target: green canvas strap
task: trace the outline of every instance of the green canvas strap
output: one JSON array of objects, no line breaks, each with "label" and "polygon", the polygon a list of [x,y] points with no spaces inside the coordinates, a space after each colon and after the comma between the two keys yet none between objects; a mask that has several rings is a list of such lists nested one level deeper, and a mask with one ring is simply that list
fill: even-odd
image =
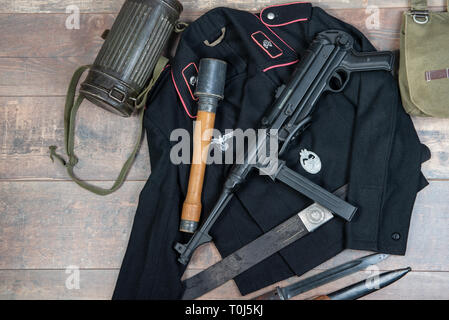
[{"label": "green canvas strap", "polygon": [[411,4],[412,10],[420,11],[427,10],[427,0],[411,0]]},{"label": "green canvas strap", "polygon": [[[420,11],[427,10],[428,6],[427,4],[427,0],[411,0],[411,4],[412,10]],[[447,0],[447,9],[449,12],[449,0]]]},{"label": "green canvas strap", "polygon": [[76,88],[83,73],[91,67],[89,65],[83,66],[76,70],[72,78],[67,92],[64,115],[64,129],[65,135],[64,139],[65,147],[68,159],[66,160],[56,152],[57,146],[50,146],[50,157],[53,162],[55,158],[65,166],[69,175],[73,181],[83,188],[99,195],[107,195],[112,193],[118,189],[123,183],[131,168],[137,153],[139,151],[142,139],[144,112],[148,94],[159,77],[168,61],[166,57],[161,57],[158,61],[154,70],[153,76],[148,85],[135,101],[135,106],[139,113],[139,120],[140,124],[138,136],[133,148],[132,152],[124,164],[118,176],[113,185],[110,189],[101,188],[85,182],[76,177],[74,172],[74,168],[79,161],[74,152],[75,136],[75,125],[76,115],[79,108],[85,97],[81,93],[75,101]]}]

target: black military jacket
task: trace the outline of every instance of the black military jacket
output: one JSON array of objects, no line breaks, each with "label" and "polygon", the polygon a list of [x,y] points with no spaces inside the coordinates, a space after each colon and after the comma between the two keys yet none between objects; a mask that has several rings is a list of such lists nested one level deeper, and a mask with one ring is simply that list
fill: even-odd
[{"label": "black military jacket", "polygon": [[[258,14],[223,8],[214,9],[191,24],[183,34],[175,56],[152,91],[145,115],[145,123],[151,159],[151,175],[142,192],[127,250],[115,290],[113,299],[180,299],[183,289],[180,279],[185,269],[177,260],[177,254],[173,248],[175,242],[187,242],[188,236],[178,231],[181,210],[187,189],[190,168],[188,164],[175,165],[170,162],[170,150],[178,141],[170,141],[171,132],[180,127],[192,132],[197,107],[190,78],[196,74],[200,58],[208,57],[217,58],[228,62],[225,98],[219,105],[215,125],[224,135],[225,129],[242,129],[255,128],[273,101],[276,89],[287,81],[303,53],[317,33],[329,29],[338,29],[350,33],[356,40],[355,49],[359,51],[375,51],[374,47],[357,29],[308,4],[299,3],[268,7]],[[360,208],[352,223],[345,223],[339,218],[334,219],[313,233],[298,241],[234,279],[243,295],[294,275],[301,275],[347,248],[367,250],[405,255],[411,213],[417,192],[428,184],[421,172],[421,163],[430,157],[428,149],[420,143],[410,118],[403,110],[396,81],[391,74],[384,71],[354,73],[343,93],[326,93],[319,100],[310,126],[290,148],[283,158],[288,166],[331,192],[349,182],[348,201]],[[212,229],[211,235],[222,256],[226,256],[248,243],[309,205],[311,201],[285,185],[254,173],[238,191]],[[209,213],[221,190],[229,165],[214,164],[207,167],[203,195],[203,219]],[[318,173],[310,174],[300,162],[302,149],[311,152],[320,158],[322,168]],[[224,39],[217,45],[209,46],[222,35],[223,26],[225,30]]]}]

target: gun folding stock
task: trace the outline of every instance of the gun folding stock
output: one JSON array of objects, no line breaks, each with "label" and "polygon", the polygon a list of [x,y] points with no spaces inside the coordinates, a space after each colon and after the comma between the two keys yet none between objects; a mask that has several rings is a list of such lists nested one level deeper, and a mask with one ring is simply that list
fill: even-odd
[{"label": "gun folding stock", "polygon": [[276,179],[284,183],[293,189],[304,195],[315,202],[321,205],[335,214],[347,221],[351,221],[358,208],[356,208],[339,197],[317,185],[296,172],[286,167],[284,162],[281,162],[279,171],[277,174]]}]

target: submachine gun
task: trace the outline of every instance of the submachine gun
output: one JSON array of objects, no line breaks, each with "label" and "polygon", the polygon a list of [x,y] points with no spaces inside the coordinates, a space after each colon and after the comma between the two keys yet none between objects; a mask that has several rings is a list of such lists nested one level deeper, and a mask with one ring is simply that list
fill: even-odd
[{"label": "submachine gun", "polygon": [[[268,135],[275,131],[280,147],[279,156],[286,150],[290,142],[305,129],[311,121],[311,116],[315,105],[322,94],[327,91],[334,92],[341,92],[346,86],[352,72],[384,70],[391,71],[393,67],[394,55],[390,52],[356,52],[353,47],[354,39],[347,33],[336,30],[328,30],[318,34],[306,52],[288,84],[280,87],[269,113],[262,120],[260,128],[266,129],[267,135],[248,146],[242,164],[235,164],[226,180],[221,194],[211,213],[187,244],[176,243],[175,249],[180,255],[178,261],[184,265],[188,263],[193,253],[197,247],[212,240],[209,231],[232,197],[233,193],[254,167],[264,172],[270,172],[266,169],[270,164],[258,162],[259,150],[265,150],[269,139]],[[349,222],[358,209],[285,166],[285,162],[278,160],[277,169],[269,174],[272,179],[281,181],[322,206]]]}]

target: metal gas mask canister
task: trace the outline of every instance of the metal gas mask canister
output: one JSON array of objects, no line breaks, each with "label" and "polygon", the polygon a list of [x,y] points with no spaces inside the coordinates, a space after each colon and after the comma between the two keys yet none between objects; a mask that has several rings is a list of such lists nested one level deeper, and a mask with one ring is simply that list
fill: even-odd
[{"label": "metal gas mask canister", "polygon": [[182,4],[176,0],[126,0],[121,9],[110,31],[106,34],[104,43],[88,73],[87,77],[81,85],[80,92],[91,102],[109,111],[128,118],[134,111],[137,97],[143,90],[149,79],[166,43],[173,31],[183,9]]}]

